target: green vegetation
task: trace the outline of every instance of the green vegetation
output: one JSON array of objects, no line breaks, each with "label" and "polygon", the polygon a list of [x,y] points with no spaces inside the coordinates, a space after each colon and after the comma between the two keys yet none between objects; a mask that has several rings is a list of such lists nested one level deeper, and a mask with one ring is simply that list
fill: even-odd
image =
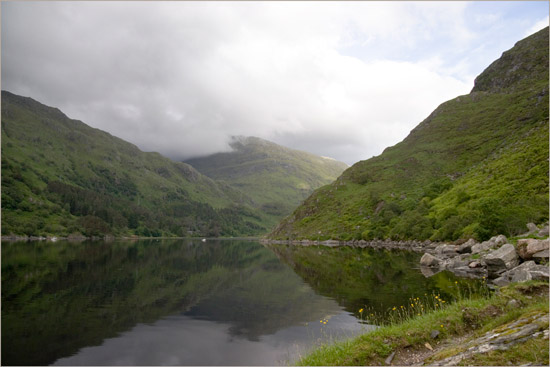
[{"label": "green vegetation", "polygon": [[[455,303],[444,305],[440,309],[407,319],[397,320],[392,324],[360,336],[331,345],[324,345],[316,349],[299,361],[297,365],[383,365],[386,358],[395,350],[397,356],[393,363],[398,365],[403,363],[407,351],[427,351],[425,344],[430,342],[435,347],[436,343],[430,335],[433,330],[437,330],[439,334],[437,343],[449,346],[436,350],[425,363],[429,364],[461,351],[461,345],[454,341],[459,337],[467,336],[468,341],[478,337],[489,331],[535,312],[548,313],[549,304],[548,297],[548,283],[531,281],[527,283],[513,284],[490,296],[466,298]],[[472,358],[461,361],[460,365],[505,365],[511,362],[516,365],[530,363],[537,365],[547,365],[549,361],[548,352],[548,339],[544,340],[541,336],[507,350],[474,355]],[[509,300],[516,300],[522,307],[515,307],[509,304]],[[542,330],[549,328],[547,323],[541,326]]]},{"label": "green vegetation", "polygon": [[[411,299],[430,299],[425,303],[433,306],[434,294],[446,302],[458,300],[462,294],[476,294],[485,290],[485,284],[475,280],[458,278],[449,272],[441,272],[428,278],[416,269],[421,255],[407,251],[364,249],[344,247],[336,248],[329,248],[322,246],[300,246],[270,245],[270,249],[282,260],[291,266],[295,272],[319,294],[335,299],[343,307],[350,312],[379,326],[398,314],[387,310],[395,305],[401,314],[421,310],[410,310]],[[365,312],[359,313],[360,308]]]},{"label": "green vegetation", "polygon": [[548,27],[518,43],[490,66],[476,79],[476,84],[470,94],[458,97],[441,105],[400,143],[387,149],[379,156],[357,163],[345,172],[334,182],[317,190],[270,234],[270,238],[281,239],[376,239],[455,240],[461,238],[474,238],[482,241],[498,233],[512,236],[525,232],[525,224],[529,222],[540,224],[548,220],[548,150],[549,120],[548,79]]},{"label": "green vegetation", "polygon": [[218,153],[210,156],[192,159],[186,161],[202,173],[215,180],[221,180],[233,187],[247,194],[254,202],[255,206],[259,208],[270,217],[272,226],[276,225],[283,217],[289,214],[306,198],[316,189],[333,181],[348,167],[345,163],[330,159],[317,156],[306,152],[290,149],[256,137],[234,137],[230,145],[234,151],[223,153]]},{"label": "green vegetation", "polygon": [[76,232],[89,236],[109,234],[118,235],[159,236],[242,236],[258,235],[267,231],[267,217],[252,206],[252,200],[241,192],[202,175],[188,164],[174,162],[156,153],[143,153],[135,146],[104,132],[90,127],[79,121],[70,119],[57,109],[45,106],[33,100],[2,91],[2,234],[65,236]]}]

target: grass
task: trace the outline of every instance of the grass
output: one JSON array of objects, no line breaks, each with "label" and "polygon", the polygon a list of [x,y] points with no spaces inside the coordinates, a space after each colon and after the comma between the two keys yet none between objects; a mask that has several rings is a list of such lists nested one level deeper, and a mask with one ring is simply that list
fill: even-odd
[{"label": "grass", "polygon": [[[483,85],[488,86],[487,74],[492,76],[494,84],[501,81],[506,88],[482,88],[444,103],[422,122],[401,142],[385,150],[381,155],[355,164],[334,182],[317,190],[269,236],[278,239],[311,239],[366,240],[389,238],[396,240],[410,239],[440,241],[473,238],[482,241],[498,234],[513,236],[525,232],[525,223],[541,224],[548,220],[548,68],[538,65],[548,65],[548,31],[544,30],[520,42],[507,53],[511,58],[492,65],[480,76]],[[513,68],[506,60],[511,60],[534,68],[513,83],[509,83],[506,70]],[[526,53],[524,49],[533,49],[533,53]]]},{"label": "grass", "polygon": [[[393,323],[366,334],[331,345],[324,345],[314,350],[296,363],[300,365],[383,365],[386,358],[394,351],[409,349],[425,349],[425,343],[435,344],[430,335],[432,330],[438,330],[440,334],[437,340],[453,342],[454,338],[466,335],[479,336],[499,326],[535,311],[548,312],[548,283],[531,281],[523,284],[514,284],[501,289],[495,294],[479,298],[466,298],[451,304],[444,305],[438,309],[410,318],[405,317],[396,319]],[[541,360],[548,365],[548,341],[536,340],[520,345],[508,351],[491,353],[486,356],[481,355],[466,363],[483,365],[496,363],[501,365],[510,358],[518,364]],[[436,357],[443,358],[451,355],[459,349],[455,346],[447,350],[440,351]],[[512,299],[516,299],[524,306],[520,308],[511,308],[507,302]]]}]

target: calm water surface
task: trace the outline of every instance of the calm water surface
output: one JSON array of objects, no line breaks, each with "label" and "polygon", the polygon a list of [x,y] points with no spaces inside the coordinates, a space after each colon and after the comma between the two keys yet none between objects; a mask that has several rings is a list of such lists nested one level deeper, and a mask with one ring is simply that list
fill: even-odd
[{"label": "calm water surface", "polygon": [[274,365],[291,363],[315,345],[373,330],[377,322],[369,314],[383,314],[392,306],[406,304],[409,298],[435,293],[450,300],[456,295],[457,285],[452,274],[442,273],[426,279],[417,268],[419,255],[414,253],[365,249],[275,246],[267,247],[253,241],[231,240],[211,240],[204,242],[189,240],[148,240],[131,242],[58,242],[2,243],[2,365]]}]

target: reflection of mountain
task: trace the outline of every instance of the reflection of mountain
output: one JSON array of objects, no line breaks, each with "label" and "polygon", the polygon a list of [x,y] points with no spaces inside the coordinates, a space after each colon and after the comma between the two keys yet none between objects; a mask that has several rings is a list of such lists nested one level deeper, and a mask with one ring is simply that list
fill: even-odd
[{"label": "reflection of mountain", "polygon": [[187,314],[196,318],[229,323],[233,325],[229,330],[231,335],[244,337],[250,340],[259,340],[260,336],[273,333],[280,329],[293,325],[299,325],[305,322],[316,321],[330,313],[336,313],[341,311],[335,302],[327,298],[318,296],[308,285],[287,266],[281,263],[274,256],[271,261],[262,263],[255,267],[249,267],[225,288],[220,290],[191,309]]},{"label": "reflection of mountain", "polygon": [[82,347],[101,344],[105,338],[111,338],[139,323],[151,323],[167,315],[187,311],[203,318],[231,323],[233,333],[254,340],[266,333],[273,333],[280,329],[325,316],[324,312],[340,310],[335,302],[316,295],[291,269],[281,264],[274,254],[257,243],[244,241],[221,241],[205,243],[174,241],[150,241],[107,243],[24,243],[2,244],[2,364],[44,365],[52,363],[60,357],[72,355]]},{"label": "reflection of mountain", "polygon": [[[367,249],[311,247],[275,245],[270,248],[285,262],[289,264],[317,293],[334,299],[349,312],[357,313],[359,309],[365,306],[378,313],[384,313],[390,308],[394,306],[406,305],[410,297],[419,297],[432,292],[441,294],[443,298],[453,298],[458,289],[454,284],[455,279],[453,275],[447,272],[440,273],[431,278],[425,278],[417,268],[419,254],[411,252]],[[460,283],[468,282],[460,279]]]}]

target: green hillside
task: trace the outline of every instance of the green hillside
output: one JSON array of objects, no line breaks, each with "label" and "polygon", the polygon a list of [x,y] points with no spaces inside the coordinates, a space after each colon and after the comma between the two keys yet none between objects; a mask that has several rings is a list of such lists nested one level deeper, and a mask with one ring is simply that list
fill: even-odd
[{"label": "green hillside", "polygon": [[200,172],[215,180],[222,180],[232,187],[244,192],[253,199],[256,206],[271,217],[274,225],[284,216],[289,214],[306,198],[316,189],[333,181],[348,167],[345,163],[328,158],[320,157],[306,152],[290,149],[256,137],[234,137],[230,145],[233,151],[224,153],[219,153],[205,157],[191,159],[186,161]]},{"label": "green hillside", "polygon": [[270,237],[282,239],[293,238],[326,239],[331,238],[344,240],[373,238],[452,240],[471,237],[485,239],[497,233],[512,235],[525,232],[527,222],[541,223],[548,220],[548,121],[549,41],[547,28],[519,42],[477,77],[471,93],[443,103],[400,143],[387,149],[379,156],[357,163],[343,173],[335,182],[316,191],[272,232]]},{"label": "green hillside", "polygon": [[92,128],[81,122],[69,118],[57,109],[43,105],[31,99],[2,91],[2,234],[33,235],[67,235],[73,233],[81,233],[88,236],[105,234],[153,236],[168,235],[219,236],[257,235],[268,230],[264,223],[267,219],[249,205],[253,202],[240,192],[222,183],[218,183],[203,175],[187,164],[170,160],[157,153],[144,153],[135,146],[100,130]]}]

